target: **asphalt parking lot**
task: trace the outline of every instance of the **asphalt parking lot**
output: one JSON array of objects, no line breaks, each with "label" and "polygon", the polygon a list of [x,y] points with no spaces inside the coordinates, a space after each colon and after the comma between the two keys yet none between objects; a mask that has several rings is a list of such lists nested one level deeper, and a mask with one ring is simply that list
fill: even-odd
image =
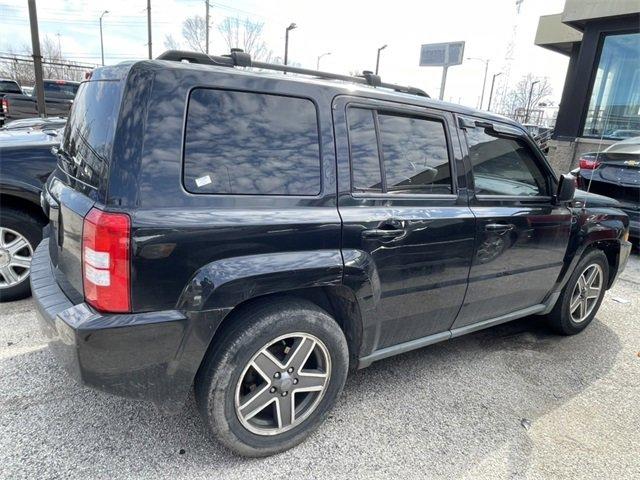
[{"label": "asphalt parking lot", "polygon": [[244,478],[533,478],[640,478],[640,259],[636,253],[616,287],[608,292],[595,321],[579,336],[564,338],[551,335],[535,316],[383,361],[351,375],[338,405],[325,425],[301,446],[278,456],[260,460],[235,457],[208,437],[191,398],[180,415],[164,417],[151,406],[86,389],[74,383],[54,361],[37,326],[33,304],[28,300],[1,305],[0,325],[0,478]]}]

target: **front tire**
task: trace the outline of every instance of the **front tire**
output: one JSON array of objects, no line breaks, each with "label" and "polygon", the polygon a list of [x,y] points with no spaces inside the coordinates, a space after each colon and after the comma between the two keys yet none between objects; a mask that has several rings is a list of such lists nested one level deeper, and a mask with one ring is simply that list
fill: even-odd
[{"label": "front tire", "polygon": [[562,335],[574,335],[585,329],[594,318],[600,306],[604,296],[609,275],[609,265],[606,255],[600,250],[591,250],[583,256],[576,267],[574,272],[563,289],[561,295],[553,309],[547,317],[553,330]]},{"label": "front tire", "polygon": [[348,349],[344,335],[334,319],[323,310],[308,301],[293,299],[280,299],[266,302],[241,312],[232,319],[233,323],[214,344],[196,378],[195,390],[197,403],[201,414],[212,432],[223,445],[243,456],[260,457],[282,452],[300,443],[322,423],[335,403],[344,386],[348,369]]}]

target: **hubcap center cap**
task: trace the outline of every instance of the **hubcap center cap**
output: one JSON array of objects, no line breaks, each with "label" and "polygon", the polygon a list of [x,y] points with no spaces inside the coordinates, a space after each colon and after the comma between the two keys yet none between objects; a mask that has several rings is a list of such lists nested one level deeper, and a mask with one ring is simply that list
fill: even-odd
[{"label": "hubcap center cap", "polygon": [[282,372],[280,378],[274,380],[273,384],[280,392],[289,391],[294,385],[293,381],[293,377],[289,373],[285,371],[286,372]]},{"label": "hubcap center cap", "polygon": [[4,249],[0,249],[0,268],[9,265],[11,261],[11,255],[8,251]]}]

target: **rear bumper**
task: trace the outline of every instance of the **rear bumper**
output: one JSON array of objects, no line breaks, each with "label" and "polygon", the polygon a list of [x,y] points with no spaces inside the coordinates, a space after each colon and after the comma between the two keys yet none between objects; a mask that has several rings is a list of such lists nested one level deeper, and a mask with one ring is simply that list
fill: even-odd
[{"label": "rear bumper", "polygon": [[36,250],[32,261],[31,286],[41,328],[49,340],[50,349],[64,367],[78,382],[103,391],[130,398],[151,401],[163,410],[171,412],[180,409],[191,387],[194,377],[216,329],[226,312],[186,313],[174,310],[133,314],[105,314],[98,312],[85,303],[73,304],[56,283],[49,258],[48,239],[44,239]]}]

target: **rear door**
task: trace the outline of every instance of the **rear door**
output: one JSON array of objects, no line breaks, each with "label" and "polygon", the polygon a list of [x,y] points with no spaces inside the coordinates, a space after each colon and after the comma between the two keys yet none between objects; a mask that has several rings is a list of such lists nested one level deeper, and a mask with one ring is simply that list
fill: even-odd
[{"label": "rear door", "polygon": [[467,204],[464,172],[457,135],[450,114],[424,108],[351,97],[338,97],[334,104],[334,112],[339,172],[339,210],[343,223],[343,253],[347,269],[357,258],[372,266],[372,295],[362,301],[361,307],[365,326],[363,349],[366,353],[449,330],[463,301],[473,249],[475,219]]},{"label": "rear door", "polygon": [[540,304],[552,287],[561,270],[570,232],[571,214],[567,207],[556,205],[553,198],[557,181],[554,174],[533,142],[521,130],[508,126],[467,119],[461,121],[472,174],[469,180],[471,195],[471,209],[477,218],[475,251],[464,304],[455,323],[455,328],[494,318]]}]

